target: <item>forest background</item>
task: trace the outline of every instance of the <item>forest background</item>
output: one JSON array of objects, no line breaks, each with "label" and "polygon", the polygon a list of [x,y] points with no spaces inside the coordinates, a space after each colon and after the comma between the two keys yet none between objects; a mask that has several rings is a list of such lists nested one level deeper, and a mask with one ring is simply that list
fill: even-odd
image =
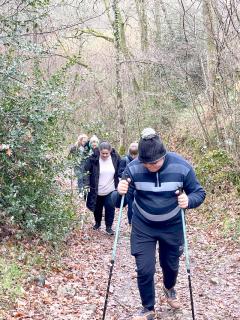
[{"label": "forest background", "polygon": [[[239,240],[240,229],[239,206],[240,180],[240,95],[240,3],[234,0],[156,0],[102,1],[1,0],[0,7],[0,213],[1,241],[11,240],[14,250],[21,251],[21,241],[28,237],[49,243],[55,250],[76,225],[76,209],[71,191],[64,189],[64,180],[68,179],[73,164],[67,157],[70,143],[74,143],[80,133],[95,134],[101,139],[108,139],[121,155],[126,152],[129,143],[139,139],[143,127],[153,127],[160,133],[169,150],[181,152],[194,164],[199,178],[209,195],[204,208],[208,223],[222,220],[217,226],[235,241]],[[11,253],[0,257],[2,283],[0,294],[9,293],[13,299],[21,293],[14,284],[21,278],[15,254]],[[220,195],[232,194],[230,198],[224,198],[226,208],[233,197],[237,205],[230,216],[226,211],[219,213],[215,201]],[[35,254],[31,253],[31,264],[35,263]],[[211,214],[215,208],[217,213],[213,219]],[[2,281],[7,278],[15,280]]]}]

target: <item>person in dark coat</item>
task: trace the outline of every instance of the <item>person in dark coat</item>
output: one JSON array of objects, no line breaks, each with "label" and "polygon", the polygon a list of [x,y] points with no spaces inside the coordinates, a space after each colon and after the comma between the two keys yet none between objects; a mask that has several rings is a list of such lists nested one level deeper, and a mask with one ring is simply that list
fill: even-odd
[{"label": "person in dark coat", "polygon": [[87,198],[87,205],[88,209],[94,213],[95,223],[93,227],[94,230],[98,230],[101,226],[103,208],[105,208],[105,219],[106,231],[109,235],[113,235],[112,225],[114,220],[115,210],[111,197],[111,193],[116,189],[119,181],[118,174],[119,166],[121,158],[115,150],[111,146],[108,142],[101,142],[98,149],[95,149],[93,154],[87,159],[84,169],[86,173],[86,184],[89,188],[89,192]]},{"label": "person in dark coat", "polygon": [[69,154],[70,157],[73,157],[74,161],[74,172],[77,179],[78,188],[80,196],[83,196],[84,182],[84,172],[83,174],[85,161],[88,155],[89,151],[88,147],[87,146],[88,140],[88,136],[85,134],[80,134],[76,142],[73,146],[71,146]]},{"label": "person in dark coat", "polygon": [[[137,282],[142,304],[142,307],[138,314],[132,319],[137,320],[153,320],[155,317],[155,288],[154,279],[156,260],[156,245],[159,244],[159,260],[163,275],[163,291],[166,297],[168,304],[174,309],[179,309],[181,305],[177,297],[175,286],[177,279],[179,267],[179,259],[183,251],[183,244],[184,244],[181,214],[181,209],[189,209],[198,207],[204,201],[206,193],[200,184],[191,165],[182,157],[176,153],[167,151],[158,134],[151,128],[144,129],[138,147],[140,156],[128,164],[123,174],[127,179],[123,179],[119,182],[117,191],[112,193],[112,199],[116,206],[120,206],[122,195],[125,195],[124,202],[124,206],[130,199],[134,199],[133,204],[133,210],[131,240],[131,253],[135,258],[137,269]],[[179,187],[185,191],[179,195]]]},{"label": "person in dark coat", "polygon": [[[120,163],[119,170],[119,177],[122,178],[123,173],[127,165],[132,161],[138,156],[138,143],[136,142],[132,142],[129,147],[128,154],[122,158]],[[128,211],[127,209],[128,222],[131,230],[132,211],[132,202],[130,199],[128,202]]]}]

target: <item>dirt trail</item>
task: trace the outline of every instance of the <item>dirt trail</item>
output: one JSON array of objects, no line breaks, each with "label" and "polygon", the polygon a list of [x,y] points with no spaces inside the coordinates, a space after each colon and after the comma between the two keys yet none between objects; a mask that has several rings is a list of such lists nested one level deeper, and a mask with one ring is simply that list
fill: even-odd
[{"label": "dirt trail", "polygon": [[[89,213],[88,221],[84,225],[83,232],[75,231],[67,242],[68,250],[61,262],[61,268],[55,268],[47,277],[45,286],[32,285],[25,294],[24,298],[19,299],[17,308],[5,319],[64,320],[101,320],[109,272],[109,266],[114,238],[106,234],[103,227],[98,231],[92,231],[92,214]],[[188,233],[191,261],[192,281],[194,296],[196,320],[240,320],[240,312],[239,299],[240,293],[240,254],[239,249],[223,239],[215,239],[211,230],[207,230],[197,219],[197,211],[193,211],[188,222]],[[136,276],[134,259],[130,254],[129,232],[125,213],[121,229],[108,305],[106,320],[122,320],[131,319],[132,314],[139,308],[140,302],[136,282]],[[177,287],[178,292],[183,305],[182,311],[175,313],[169,309],[165,302],[160,303],[162,294],[161,290],[162,282],[159,266],[156,273],[157,301],[156,307],[158,320],[163,319],[188,320],[192,319],[190,307],[188,284],[185,268],[185,261],[182,257]]]}]

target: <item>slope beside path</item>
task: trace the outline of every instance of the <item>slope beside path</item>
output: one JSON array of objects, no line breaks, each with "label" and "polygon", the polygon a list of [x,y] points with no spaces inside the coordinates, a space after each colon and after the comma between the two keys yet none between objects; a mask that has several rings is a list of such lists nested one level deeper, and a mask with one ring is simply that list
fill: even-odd
[{"label": "slope beside path", "polygon": [[[75,230],[67,242],[67,249],[61,261],[59,268],[54,267],[47,275],[44,285],[33,283],[26,288],[24,296],[19,300],[15,308],[2,319],[11,320],[15,319],[52,320],[102,320],[102,313],[105,297],[109,272],[109,262],[111,257],[114,238],[106,234],[103,225],[100,231],[92,230],[92,213],[87,213],[88,217],[82,230]],[[197,320],[235,320],[240,319],[240,307],[239,303],[240,289],[240,252],[238,246],[232,244],[232,242],[220,237],[216,239],[215,230],[210,230],[197,219],[199,212],[195,210],[188,214],[188,236],[191,260],[192,283],[194,295],[195,311]],[[120,235],[108,302],[106,320],[122,320],[131,319],[132,314],[139,308],[140,302],[136,282],[136,276],[134,259],[130,254],[130,244],[126,213],[124,212]],[[183,307],[181,311],[173,312],[167,305],[162,296],[162,286],[161,273],[157,262],[156,283],[156,301],[157,319],[165,319],[188,320],[192,319],[190,305],[188,283],[184,258],[182,256],[177,288]],[[118,211],[117,209],[115,221],[116,226]],[[83,212],[83,207],[78,211]]]}]

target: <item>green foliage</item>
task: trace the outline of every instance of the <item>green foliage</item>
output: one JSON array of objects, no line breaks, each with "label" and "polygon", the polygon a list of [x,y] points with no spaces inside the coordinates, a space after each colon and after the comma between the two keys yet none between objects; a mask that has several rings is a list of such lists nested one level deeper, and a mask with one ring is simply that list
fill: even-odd
[{"label": "green foliage", "polygon": [[200,155],[199,156],[197,161],[196,172],[201,181],[205,187],[207,189],[213,192],[217,190],[223,190],[227,185],[232,184],[236,186],[239,191],[240,189],[240,182],[239,173],[236,168],[233,160],[226,151],[220,149],[215,150],[208,150]]},{"label": "green foliage", "polygon": [[[240,174],[237,165],[227,152],[221,149],[209,149],[204,145],[202,140],[194,137],[188,129],[185,134],[178,138],[178,147],[187,149],[186,153],[191,155],[192,159],[195,164],[196,173],[201,183],[207,191],[207,198],[203,206],[199,209],[205,218],[203,228],[208,228],[211,226],[218,229],[224,237],[230,238],[234,240],[239,240],[240,234],[240,220],[237,215],[237,209],[239,204],[236,200],[236,195],[235,188],[239,194],[240,188]],[[227,207],[230,202],[231,204],[230,208]]]},{"label": "green foliage", "polygon": [[[31,234],[41,232],[44,238],[48,240],[59,239],[65,235],[73,218],[73,211],[69,195],[64,193],[57,179],[66,169],[64,161],[62,124],[66,119],[66,114],[62,111],[66,105],[66,90],[64,86],[67,68],[65,66],[46,79],[40,67],[40,59],[43,51],[41,47],[22,41],[21,45],[17,42],[7,46],[0,56],[0,168],[1,172],[0,183],[0,208],[10,217],[13,222],[18,224]],[[33,57],[34,64],[26,65],[26,61]],[[35,1],[36,6],[47,3],[47,1]]]},{"label": "green foliage", "polygon": [[180,148],[184,147],[192,150],[192,155],[196,164],[195,166],[197,175],[201,182],[208,191],[216,192],[218,190],[223,190],[230,187],[231,185],[235,186],[240,195],[240,173],[236,163],[229,153],[225,150],[221,149],[209,149],[202,143],[201,139],[198,139],[192,136],[191,132],[187,130],[185,134],[179,140],[179,146]]},{"label": "green foliage", "polygon": [[230,182],[231,180],[233,184],[235,186],[236,186],[237,191],[240,196],[240,174],[239,169],[236,169],[236,171],[233,171],[229,173]]},{"label": "green foliage", "polygon": [[99,139],[101,141],[107,141],[111,143],[112,143],[114,139],[113,132],[109,131],[109,129],[105,123],[103,121],[99,120],[89,120],[91,121],[81,123],[81,127],[82,127],[84,132],[85,132],[90,136],[95,134]]},{"label": "green foliage", "polygon": [[126,153],[126,151],[125,146],[121,145],[119,149],[119,154],[120,156],[124,156]]},{"label": "green foliage", "polygon": [[236,241],[240,241],[240,218],[235,218],[227,216],[225,216],[223,223],[223,233],[226,237],[230,235],[231,235],[231,238]]},{"label": "green foliage", "polygon": [[[32,284],[41,285],[41,280],[49,272],[51,272],[53,267],[61,268],[63,267],[61,259],[61,255],[65,255],[65,246],[61,242],[61,250],[56,246],[55,248],[47,243],[43,243],[40,239],[29,240],[19,241],[15,242],[9,241],[2,243],[2,249],[7,250],[8,254],[0,258],[0,295],[1,311],[10,309],[13,304],[25,293],[24,288],[25,288]],[[0,311],[0,320],[2,315]]]},{"label": "green foliage", "polygon": [[0,278],[0,296],[3,297],[7,297],[8,300],[14,301],[14,299],[22,295],[23,294],[23,290],[21,285],[21,281],[24,275],[24,274],[17,264],[18,263],[12,262],[7,262],[4,258],[0,258],[0,271],[1,269]]}]

